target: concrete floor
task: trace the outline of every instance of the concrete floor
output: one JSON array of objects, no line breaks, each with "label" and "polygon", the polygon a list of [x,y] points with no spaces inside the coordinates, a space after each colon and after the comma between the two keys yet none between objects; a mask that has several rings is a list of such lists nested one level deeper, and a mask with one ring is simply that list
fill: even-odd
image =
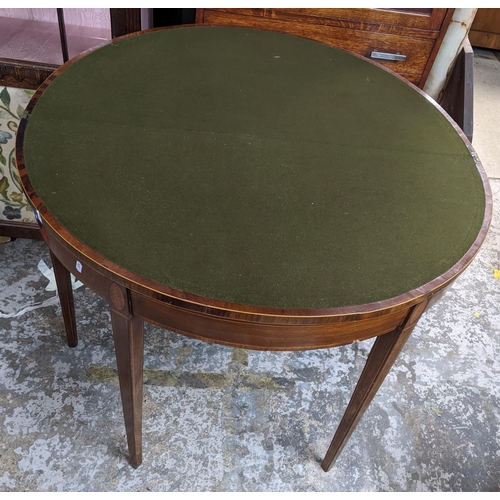
[{"label": "concrete floor", "polygon": [[500,110],[500,51],[493,51],[479,48],[475,48],[474,81],[475,88],[474,97],[474,126],[473,145],[481,160],[490,178],[500,178],[500,142],[498,138],[500,119],[498,114]]},{"label": "concrete floor", "polygon": [[[80,341],[76,350],[66,347],[59,305],[49,305],[12,318],[0,318],[0,491],[500,491],[500,217],[495,214],[491,231],[479,255],[438,305],[425,314],[333,469],[327,474],[319,466],[368,354],[372,340],[340,348],[306,352],[282,353],[255,352],[212,345],[146,326],[144,421],[144,462],[136,471],[128,465],[110,322],[105,303],[84,286],[74,292]],[[40,260],[50,261],[44,242],[17,240],[0,246],[0,311],[6,316],[55,294],[44,290],[48,281],[36,267]],[[500,61],[476,57],[476,125],[474,142],[489,174],[496,203],[500,201],[500,172],[498,164]],[[483,95],[491,95],[485,106]]]}]

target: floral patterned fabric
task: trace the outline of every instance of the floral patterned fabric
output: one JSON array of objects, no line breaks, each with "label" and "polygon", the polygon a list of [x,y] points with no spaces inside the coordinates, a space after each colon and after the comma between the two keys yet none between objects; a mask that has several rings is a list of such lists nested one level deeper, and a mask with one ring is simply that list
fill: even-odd
[{"label": "floral patterned fabric", "polygon": [[35,91],[0,86],[0,220],[7,220],[19,222],[35,222],[34,215],[23,192],[17,172],[14,149],[16,133],[25,108]]}]

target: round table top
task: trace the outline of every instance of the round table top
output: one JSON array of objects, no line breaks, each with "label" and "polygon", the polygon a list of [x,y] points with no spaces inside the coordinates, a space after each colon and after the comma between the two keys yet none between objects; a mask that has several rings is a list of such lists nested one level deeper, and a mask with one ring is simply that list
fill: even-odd
[{"label": "round table top", "polygon": [[430,100],[398,77],[354,55],[306,39],[266,31],[221,27],[185,27],[155,31],[115,41],[68,65],[43,92],[29,118],[24,137],[24,161],[31,184],[46,208],[71,234],[95,252],[133,273],[176,290],[229,303],[278,308],[332,308],[371,303],[399,296],[424,285],[449,270],[463,257],[477,238],[485,217],[485,182],[467,145],[447,118]]}]

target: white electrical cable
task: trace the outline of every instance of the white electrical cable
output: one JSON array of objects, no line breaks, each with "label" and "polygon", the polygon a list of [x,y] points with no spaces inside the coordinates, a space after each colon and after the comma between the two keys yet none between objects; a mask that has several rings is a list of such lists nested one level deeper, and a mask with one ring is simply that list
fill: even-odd
[{"label": "white electrical cable", "polygon": [[8,314],[0,312],[0,318],[15,318],[20,316],[28,312],[36,309],[50,306],[56,304],[58,301],[58,295],[56,294],[55,296],[48,299],[42,302],[36,303],[30,306],[28,306],[15,313],[10,313]]},{"label": "white electrical cable", "polygon": [[[22,309],[14,313],[4,313],[0,311],[0,318],[16,318],[30,311],[45,307],[47,307],[58,303],[59,300],[57,292],[56,295],[44,301],[33,304]],[[48,267],[42,259],[38,264],[38,268],[45,277],[49,280],[49,284],[45,288],[46,291],[57,291],[57,288],[53,269]],[[75,290],[84,285],[79,281],[77,281],[75,277],[71,274],[72,289]]]}]

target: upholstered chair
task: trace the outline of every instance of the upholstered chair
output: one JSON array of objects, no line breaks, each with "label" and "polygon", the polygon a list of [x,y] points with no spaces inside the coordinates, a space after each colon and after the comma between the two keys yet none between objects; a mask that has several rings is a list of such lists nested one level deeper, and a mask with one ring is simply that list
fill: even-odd
[{"label": "upholstered chair", "polygon": [[39,238],[39,232],[33,212],[23,192],[17,172],[15,157],[15,145],[17,129],[26,107],[34,91],[25,89],[0,86],[0,236],[13,237],[24,237]]}]

